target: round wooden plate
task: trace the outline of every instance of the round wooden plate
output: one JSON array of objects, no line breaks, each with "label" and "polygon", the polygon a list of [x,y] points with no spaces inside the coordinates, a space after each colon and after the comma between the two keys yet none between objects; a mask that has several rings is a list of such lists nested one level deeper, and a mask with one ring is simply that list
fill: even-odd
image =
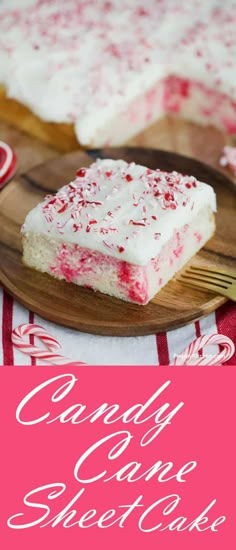
[{"label": "round wooden plate", "polygon": [[81,166],[88,166],[96,157],[105,158],[121,158],[128,161],[134,161],[151,168],[158,168],[171,171],[175,170],[191,175],[212,185],[216,191],[218,203],[217,230],[214,237],[194,259],[194,263],[225,268],[235,267],[236,250],[235,227],[236,196],[234,183],[221,173],[198,161],[170,152],[152,149],[122,147],[118,148],[97,150],[85,152],[80,151],[67,154],[36,167],[10,182],[0,195],[0,220],[1,224],[0,245],[0,280],[11,295],[32,311],[49,320],[81,331],[104,335],[134,336],[152,334],[177,328],[195,320],[214,310],[224,303],[226,299],[209,292],[186,287],[175,281],[171,281],[147,306],[140,306],[132,304],[62,281],[58,281],[47,275],[31,270],[23,265],[21,259],[21,243],[20,228],[28,211],[43,199],[45,192],[55,191],[73,178],[76,170]]}]

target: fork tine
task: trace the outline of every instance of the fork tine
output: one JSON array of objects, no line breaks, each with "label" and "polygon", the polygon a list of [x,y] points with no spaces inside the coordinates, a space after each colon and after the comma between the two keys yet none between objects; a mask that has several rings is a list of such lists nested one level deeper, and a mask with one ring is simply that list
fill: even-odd
[{"label": "fork tine", "polygon": [[202,280],[202,279],[190,277],[187,275],[182,275],[179,277],[179,281],[186,284],[191,285],[189,286],[199,287],[210,290],[213,292],[217,292],[222,293],[227,290],[227,286],[218,285],[213,282]]},{"label": "fork tine", "polygon": [[233,284],[235,282],[231,279],[227,280],[223,275],[222,273],[222,276],[215,275],[211,272],[212,273],[208,273],[205,271],[203,272],[193,270],[189,268],[185,270],[184,275],[188,275],[197,280],[200,278],[202,280],[208,282],[213,282],[216,284],[220,284],[227,285],[227,287]]},{"label": "fork tine", "polygon": [[204,266],[199,266],[191,265],[186,269],[189,269],[198,273],[200,273],[200,271],[203,275],[203,272],[207,274],[210,272],[216,276],[222,277],[222,276],[230,279],[234,281],[236,281],[236,272],[234,271],[233,270],[226,273],[224,270],[221,270],[217,268],[213,268],[209,267],[205,268]]}]

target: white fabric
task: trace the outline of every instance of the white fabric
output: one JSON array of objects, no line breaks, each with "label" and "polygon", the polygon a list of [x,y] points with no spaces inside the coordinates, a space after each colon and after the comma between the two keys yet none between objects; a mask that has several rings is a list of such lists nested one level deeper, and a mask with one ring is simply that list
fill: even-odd
[{"label": "white fabric", "polygon": [[[110,337],[98,336],[87,334],[61,326],[55,324],[45,320],[34,314],[34,323],[38,324],[44,328],[59,341],[62,347],[61,351],[62,355],[70,358],[74,361],[81,361],[89,364],[98,365],[122,365],[139,366],[150,365],[154,366],[159,364],[157,344],[157,340],[155,335],[139,337]],[[197,337],[194,323],[167,333],[167,341],[170,361],[173,365],[174,354],[179,354]],[[29,314],[28,310],[14,301],[12,327],[15,328],[20,324],[29,323]],[[217,333],[215,314],[213,313],[200,321],[200,326],[201,334],[210,334]],[[14,348],[14,365],[31,365],[31,359],[27,356]],[[2,341],[2,331],[0,331],[0,364],[3,364]],[[2,298],[3,292],[0,288],[0,312],[2,308]],[[45,362],[37,360],[36,365],[45,365]],[[216,352],[216,346],[211,352]],[[211,353],[210,347],[207,352]]]}]

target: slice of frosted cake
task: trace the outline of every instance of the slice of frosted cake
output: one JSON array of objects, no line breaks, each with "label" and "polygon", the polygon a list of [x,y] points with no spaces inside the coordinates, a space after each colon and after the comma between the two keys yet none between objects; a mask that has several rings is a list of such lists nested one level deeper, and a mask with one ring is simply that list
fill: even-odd
[{"label": "slice of frosted cake", "polygon": [[215,230],[214,213],[216,209],[216,198],[212,186],[198,181],[194,177],[174,172],[170,173],[151,169],[130,162],[108,160],[98,160],[88,168],[79,168],[74,181],[63,187],[54,195],[49,195],[28,214],[22,228],[23,236],[23,260],[26,265],[39,271],[48,273],[54,277],[99,291],[124,300],[140,304],[147,304],[154,296],[212,236]]}]

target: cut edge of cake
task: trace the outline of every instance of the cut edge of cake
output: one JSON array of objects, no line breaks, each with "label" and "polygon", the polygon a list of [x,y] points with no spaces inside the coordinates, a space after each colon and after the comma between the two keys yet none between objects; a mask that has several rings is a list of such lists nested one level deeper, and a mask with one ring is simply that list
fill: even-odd
[{"label": "cut edge of cake", "polygon": [[123,300],[141,305],[146,305],[205,244],[213,236],[215,229],[215,219],[212,210],[208,207],[199,211],[190,224],[185,224],[175,232],[172,237],[163,247],[160,253],[143,266],[129,263],[93,250],[84,248],[72,243],[55,240],[41,234],[30,232],[25,234],[23,238],[23,246],[24,250],[23,261],[25,265],[38,271],[46,273],[60,280],[64,280]]}]

